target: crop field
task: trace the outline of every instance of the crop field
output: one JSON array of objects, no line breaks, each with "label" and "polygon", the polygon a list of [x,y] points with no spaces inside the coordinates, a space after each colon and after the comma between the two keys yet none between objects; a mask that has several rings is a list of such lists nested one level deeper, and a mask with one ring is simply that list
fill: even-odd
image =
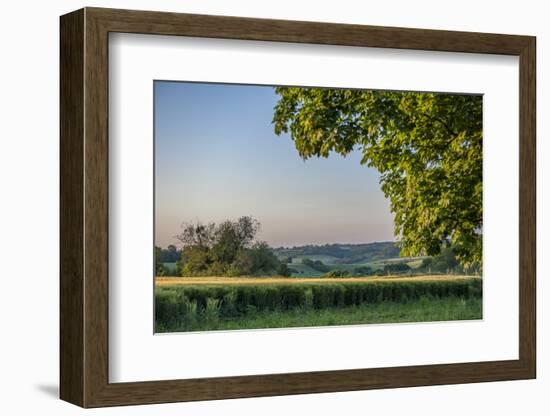
[{"label": "crop field", "polygon": [[480,277],[472,276],[430,275],[415,276],[376,276],[337,278],[316,277],[290,278],[276,276],[258,277],[214,277],[210,276],[200,277],[155,277],[155,283],[156,287],[169,286],[229,286],[252,285],[263,285],[267,284],[278,285],[287,285],[316,284],[328,285],[332,283],[343,284],[357,283],[394,282],[413,282],[413,284],[423,282],[462,282],[481,281]]},{"label": "crop field", "polygon": [[318,278],[246,277],[192,277],[178,278],[156,277],[155,305],[156,332],[179,332],[192,331],[338,325],[397,322],[417,322],[474,319],[482,319],[482,281],[479,277],[457,276],[403,276],[395,277]]}]

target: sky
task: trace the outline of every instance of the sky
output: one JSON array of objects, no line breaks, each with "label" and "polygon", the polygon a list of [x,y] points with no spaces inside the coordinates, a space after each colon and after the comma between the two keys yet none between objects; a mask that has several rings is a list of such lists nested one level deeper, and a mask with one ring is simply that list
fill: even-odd
[{"label": "sky", "polygon": [[163,247],[177,243],[175,236],[180,233],[182,224],[199,221],[205,223],[236,219],[245,215],[254,216],[262,225],[257,237],[274,247],[335,243],[365,243],[377,241],[394,241],[392,217],[388,201],[380,190],[379,174],[376,170],[360,164],[360,152],[353,152],[345,157],[333,153],[327,158],[301,159],[289,135],[276,135],[271,121],[277,97],[273,87],[261,86],[154,81],[155,115],[155,245]]}]

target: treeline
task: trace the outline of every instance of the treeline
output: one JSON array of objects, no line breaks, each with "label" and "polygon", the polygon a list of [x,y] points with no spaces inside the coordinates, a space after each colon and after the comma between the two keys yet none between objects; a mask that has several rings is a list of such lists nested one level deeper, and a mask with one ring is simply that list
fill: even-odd
[{"label": "treeline", "polygon": [[[244,216],[235,221],[226,220],[218,224],[214,223],[203,224],[199,222],[185,225],[182,233],[177,237],[183,245],[176,263],[176,273],[181,276],[238,276],[275,275],[290,276],[291,272],[286,264],[280,262],[270,246],[265,242],[256,240],[256,235],[260,228],[260,223],[252,217]],[[168,254],[177,257],[178,249],[168,247],[167,252],[157,247],[155,252],[156,256],[156,274],[161,276],[166,273],[162,259],[171,258]]]},{"label": "treeline", "polygon": [[156,260],[160,263],[175,263],[181,260],[181,251],[174,245],[169,245],[164,249],[159,247],[155,247],[156,253]]},{"label": "treeline", "polygon": [[252,217],[244,216],[235,221],[226,220],[218,224],[214,223],[205,224],[198,222],[185,225],[181,234],[177,236],[182,244],[182,249],[178,249],[175,245],[170,245],[166,248],[155,247],[155,272],[157,276],[268,276],[272,275],[287,276],[301,273],[293,267],[293,256],[303,256],[305,252],[313,256],[326,255],[337,259],[327,264],[320,260],[302,258],[300,262],[327,277],[345,277],[379,275],[422,274],[478,274],[482,271],[480,265],[473,264],[467,270],[461,265],[453,248],[445,246],[438,255],[424,258],[419,266],[412,268],[404,261],[389,262],[380,268],[373,268],[368,265],[358,265],[354,268],[351,259],[368,257],[371,261],[399,257],[399,246],[392,242],[352,245],[330,244],[319,246],[312,245],[299,247],[273,249],[265,242],[256,240],[256,236],[260,228],[260,223]]}]

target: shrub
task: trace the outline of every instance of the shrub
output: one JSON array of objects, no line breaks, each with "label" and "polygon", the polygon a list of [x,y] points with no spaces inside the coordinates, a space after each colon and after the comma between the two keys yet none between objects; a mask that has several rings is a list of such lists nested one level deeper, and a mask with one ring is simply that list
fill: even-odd
[{"label": "shrub", "polygon": [[367,266],[360,266],[355,268],[354,268],[353,272],[354,276],[368,276],[373,274],[373,271],[371,267]]},{"label": "shrub", "polygon": [[337,270],[332,270],[322,276],[324,277],[333,278],[337,278],[348,277],[352,274],[348,271],[346,270],[341,270],[335,269]]},{"label": "shrub", "polygon": [[306,265],[317,271],[324,273],[328,272],[330,271],[330,267],[324,264],[322,261],[318,260],[312,260],[307,258],[303,258],[305,259],[302,259],[302,264]]},{"label": "shrub", "polygon": [[290,268],[288,267],[286,263],[281,263],[279,266],[277,271],[280,276],[289,277],[291,276],[292,272]]},{"label": "shrub", "polygon": [[385,274],[396,274],[407,273],[411,271],[411,267],[408,264],[404,263],[396,263],[392,264],[387,264],[384,266],[384,270],[383,270]]}]

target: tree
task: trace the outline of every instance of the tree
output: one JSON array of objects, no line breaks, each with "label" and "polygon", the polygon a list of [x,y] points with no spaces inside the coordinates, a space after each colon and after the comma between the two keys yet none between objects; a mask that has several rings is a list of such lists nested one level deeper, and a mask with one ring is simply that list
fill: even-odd
[{"label": "tree", "polygon": [[475,263],[481,264],[482,248],[482,96],[407,92],[277,87],[279,99],[274,112],[273,122],[276,134],[289,133],[300,156],[305,159],[315,156],[327,157],[334,152],[345,156],[354,150],[360,151],[363,157],[361,163],[377,169],[381,175],[381,189],[389,200],[394,217],[394,233],[401,242],[403,255],[438,255],[442,246],[451,245],[460,263],[466,267]]},{"label": "tree", "polygon": [[365,266],[360,266],[353,269],[353,272],[355,276],[367,276],[372,274],[373,272],[372,268],[368,266],[364,265]]},{"label": "tree", "polygon": [[230,264],[234,261],[239,249],[243,247],[236,225],[230,221],[225,221],[216,227],[215,236],[215,241],[212,245],[211,254],[213,261],[225,264]]},{"label": "tree", "polygon": [[308,258],[303,258],[302,260],[302,264],[306,265],[313,269],[322,273],[330,272],[331,268],[329,266],[325,265],[322,261],[318,260],[312,260]]},{"label": "tree", "polygon": [[198,221],[195,223],[183,223],[183,232],[175,237],[185,246],[196,246],[204,248],[209,248],[214,240],[215,236],[215,231],[216,225],[213,223],[204,224]]},{"label": "tree", "polygon": [[248,248],[241,248],[238,252],[234,261],[231,265],[229,272],[229,274],[235,276],[267,274],[274,273],[272,272],[280,273],[281,269],[281,264],[267,243],[263,242],[257,242]]},{"label": "tree", "polygon": [[212,262],[210,257],[208,248],[203,246],[196,245],[192,246],[187,246],[183,248],[181,262],[182,263],[181,270],[181,274],[184,276],[191,276],[202,275],[206,273],[211,265]]},{"label": "tree", "polygon": [[[443,273],[464,273],[465,271],[461,266],[457,260],[454,250],[450,247],[443,247],[439,255],[432,257],[423,259],[422,263],[420,267],[422,269],[430,272]],[[473,272],[477,271],[475,263],[470,266],[470,271]]]},{"label": "tree", "polygon": [[252,250],[244,248],[239,250],[234,261],[231,265],[229,272],[230,275],[235,276],[252,275],[254,270],[254,256]]},{"label": "tree", "polygon": [[386,264],[383,269],[385,275],[386,274],[396,274],[407,273],[411,271],[411,267],[405,263],[393,263],[389,264]]},{"label": "tree", "polygon": [[342,270],[334,269],[336,270],[332,270],[323,275],[323,277],[334,278],[339,278],[348,277],[350,276],[350,272],[347,270]]},{"label": "tree", "polygon": [[154,249],[155,270],[155,276],[159,276],[163,275],[164,271],[163,265],[161,261],[161,251],[162,251],[160,247],[155,246]]},{"label": "tree", "polygon": [[253,254],[254,264],[254,268],[253,266],[254,273],[269,273],[278,269],[280,263],[275,255],[272,250],[266,242],[260,241],[262,242],[256,242],[252,245],[251,250]]},{"label": "tree", "polygon": [[175,262],[179,259],[180,255],[179,251],[175,245],[168,245],[166,250],[165,251],[165,262]]},{"label": "tree", "polygon": [[182,276],[194,276],[203,275],[216,276],[229,275],[236,276],[273,273],[277,271],[281,264],[267,243],[256,241],[255,237],[260,228],[260,223],[252,217],[244,216],[235,221],[226,220],[218,224],[213,223],[205,224],[198,222],[191,224],[184,224],[182,233],[177,237],[183,244],[180,261],[176,265]]},{"label": "tree", "polygon": [[291,269],[286,265],[288,264],[283,262],[279,264],[279,266],[277,272],[280,276],[289,277],[290,277],[292,273]]},{"label": "tree", "polygon": [[211,253],[213,261],[229,265],[235,260],[237,253],[240,249],[250,247],[253,242],[256,235],[260,228],[259,222],[252,217],[244,216],[235,221],[231,221],[227,220],[214,227],[212,242]]},{"label": "tree", "polygon": [[254,241],[255,236],[259,232],[261,227],[259,222],[254,218],[250,216],[241,216],[233,225],[235,231],[237,239],[238,245],[241,247],[249,247]]}]

